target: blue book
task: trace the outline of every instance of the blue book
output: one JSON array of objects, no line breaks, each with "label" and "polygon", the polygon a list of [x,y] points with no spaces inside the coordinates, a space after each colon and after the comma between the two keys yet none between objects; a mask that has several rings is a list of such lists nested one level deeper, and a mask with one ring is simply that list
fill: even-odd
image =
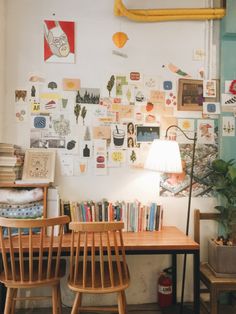
[{"label": "blue book", "polygon": [[150,207],[150,214],[149,227],[149,231],[153,231],[154,230],[155,214],[155,203],[152,203]]}]

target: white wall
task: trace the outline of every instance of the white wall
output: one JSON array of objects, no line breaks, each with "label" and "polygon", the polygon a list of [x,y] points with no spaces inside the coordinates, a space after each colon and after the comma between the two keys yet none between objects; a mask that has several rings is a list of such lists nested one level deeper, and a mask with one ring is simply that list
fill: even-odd
[{"label": "white wall", "polygon": [[0,0],[0,141],[2,140],[3,122],[3,108],[5,101],[5,89],[4,91],[5,83],[5,34],[5,0]]},{"label": "white wall", "polygon": [[[17,143],[26,147],[29,145],[29,121],[24,124],[15,124],[14,113],[14,89],[27,88],[27,80],[29,73],[41,73],[51,78],[59,80],[64,77],[79,77],[84,87],[101,87],[113,73],[119,73],[137,70],[148,74],[166,76],[172,78],[173,74],[163,69],[162,65],[172,62],[196,77],[200,68],[206,66],[205,61],[193,61],[193,50],[197,48],[207,49],[206,38],[208,22],[193,22],[137,23],[113,16],[113,1],[109,0],[96,1],[92,0],[43,0],[39,1],[25,0],[8,0],[6,4],[7,15],[6,20],[6,78],[7,90],[4,117],[4,140]],[[82,177],[61,177],[57,168],[56,181],[60,188],[62,198],[73,200],[90,199],[98,200],[102,198],[130,200],[137,198],[142,201],[157,200],[158,193],[158,178],[144,171],[125,169],[113,169],[109,172],[109,176],[95,177],[92,173]],[[76,22],[76,64],[45,64],[43,60],[43,19],[72,20]],[[128,257],[131,270],[132,284],[127,293],[129,303],[143,303],[156,301],[156,282],[159,271],[169,265],[168,258],[155,256]],[[164,223],[168,225],[176,225],[185,231],[187,203],[187,198],[163,198],[162,202],[165,210]],[[127,59],[115,56],[111,53],[114,48],[111,38],[116,31],[123,31],[128,34],[129,40],[123,51],[128,55]],[[185,6],[204,6],[205,1],[193,0],[190,5],[189,0],[182,1],[166,0],[163,4],[168,7]],[[197,208],[206,210],[213,208],[214,200],[206,199],[193,199],[192,209]],[[192,295],[190,286],[191,274],[187,277],[186,299],[190,299]],[[147,0],[136,1],[129,1],[130,7],[138,3],[140,7],[147,7]],[[63,295],[64,302],[68,304],[72,299],[72,295],[65,289]],[[212,72],[216,75],[218,69],[214,66]],[[149,2],[152,7],[157,3],[153,0]]]}]

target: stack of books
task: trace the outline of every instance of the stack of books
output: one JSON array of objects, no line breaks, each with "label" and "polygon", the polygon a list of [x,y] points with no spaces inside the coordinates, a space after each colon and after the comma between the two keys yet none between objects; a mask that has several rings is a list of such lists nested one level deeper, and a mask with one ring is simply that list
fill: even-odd
[{"label": "stack of books", "polygon": [[14,183],[14,182],[22,177],[22,173],[24,158],[24,153],[20,146],[14,144],[4,143],[0,143],[0,184],[9,183]]},{"label": "stack of books", "polygon": [[[61,214],[64,214],[70,216],[71,221],[89,222],[104,221],[124,221],[124,231],[138,232],[145,231],[157,231],[161,230],[162,226],[163,218],[163,208],[161,204],[157,204],[152,202],[147,204],[143,204],[136,200],[133,202],[120,201],[114,202],[103,200],[101,202],[87,201],[83,202],[71,201],[65,201],[61,200]],[[66,225],[65,232],[69,232],[69,229]]]}]

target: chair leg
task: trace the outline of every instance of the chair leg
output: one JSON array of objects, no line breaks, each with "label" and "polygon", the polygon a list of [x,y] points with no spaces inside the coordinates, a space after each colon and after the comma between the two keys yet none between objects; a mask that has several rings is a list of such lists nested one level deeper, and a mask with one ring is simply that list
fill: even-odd
[{"label": "chair leg", "polygon": [[72,309],[71,314],[79,314],[78,308],[81,307],[82,299],[82,293],[77,292],[73,305]]},{"label": "chair leg", "polygon": [[124,290],[122,291],[121,291],[123,303],[124,305],[124,310],[125,314],[127,314],[127,308],[126,295]]},{"label": "chair leg", "polygon": [[15,308],[16,300],[13,299],[17,297],[17,291],[19,290],[14,288],[13,291],[13,297],[12,301],[11,314],[14,314],[15,312]]},{"label": "chair leg", "polygon": [[210,293],[210,314],[218,314],[218,294],[217,289],[216,289],[212,287],[211,286]]},{"label": "chair leg", "polygon": [[125,314],[125,309],[124,298],[121,291],[119,292],[118,293],[118,313],[121,314]]},{"label": "chair leg", "polygon": [[58,289],[58,314],[62,314],[62,306],[61,291],[60,284],[59,282]]},{"label": "chair leg", "polygon": [[58,285],[54,285],[52,288],[52,302],[53,314],[58,314]]},{"label": "chair leg", "polygon": [[7,290],[6,299],[4,311],[4,314],[11,314],[12,300],[14,292],[14,289],[13,288],[9,288],[8,286]]}]

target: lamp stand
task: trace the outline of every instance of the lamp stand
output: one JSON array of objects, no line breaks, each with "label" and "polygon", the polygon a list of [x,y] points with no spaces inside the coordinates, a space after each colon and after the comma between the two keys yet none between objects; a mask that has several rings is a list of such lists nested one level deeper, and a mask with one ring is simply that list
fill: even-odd
[{"label": "lamp stand", "polygon": [[[170,125],[166,130],[165,138],[166,137],[167,138],[168,133],[169,129],[173,128],[173,127],[178,129],[187,139],[193,141],[192,159],[191,163],[190,180],[189,193],[188,204],[187,213],[186,230],[186,234],[188,237],[189,233],[189,226],[190,218],[191,204],[192,192],[192,188],[194,169],[195,157],[195,153],[197,138],[197,134],[198,133],[194,132],[194,137],[192,138],[188,137],[186,133],[179,127],[175,125]],[[183,314],[184,295],[185,287],[186,267],[187,260],[187,256],[188,255],[184,254],[183,271],[182,283],[181,298],[180,309],[179,314]]]},{"label": "lamp stand", "polygon": [[[194,138],[192,138],[193,142],[192,161],[191,165],[190,180],[189,194],[188,205],[187,214],[186,231],[186,235],[189,235],[189,226],[190,218],[191,204],[192,192],[193,174],[195,158],[195,153],[197,137],[196,132],[194,134]],[[184,293],[185,289],[185,284],[186,270],[187,256],[185,253],[184,256],[183,269],[182,286],[181,295],[180,312],[178,313],[183,314]]]}]

